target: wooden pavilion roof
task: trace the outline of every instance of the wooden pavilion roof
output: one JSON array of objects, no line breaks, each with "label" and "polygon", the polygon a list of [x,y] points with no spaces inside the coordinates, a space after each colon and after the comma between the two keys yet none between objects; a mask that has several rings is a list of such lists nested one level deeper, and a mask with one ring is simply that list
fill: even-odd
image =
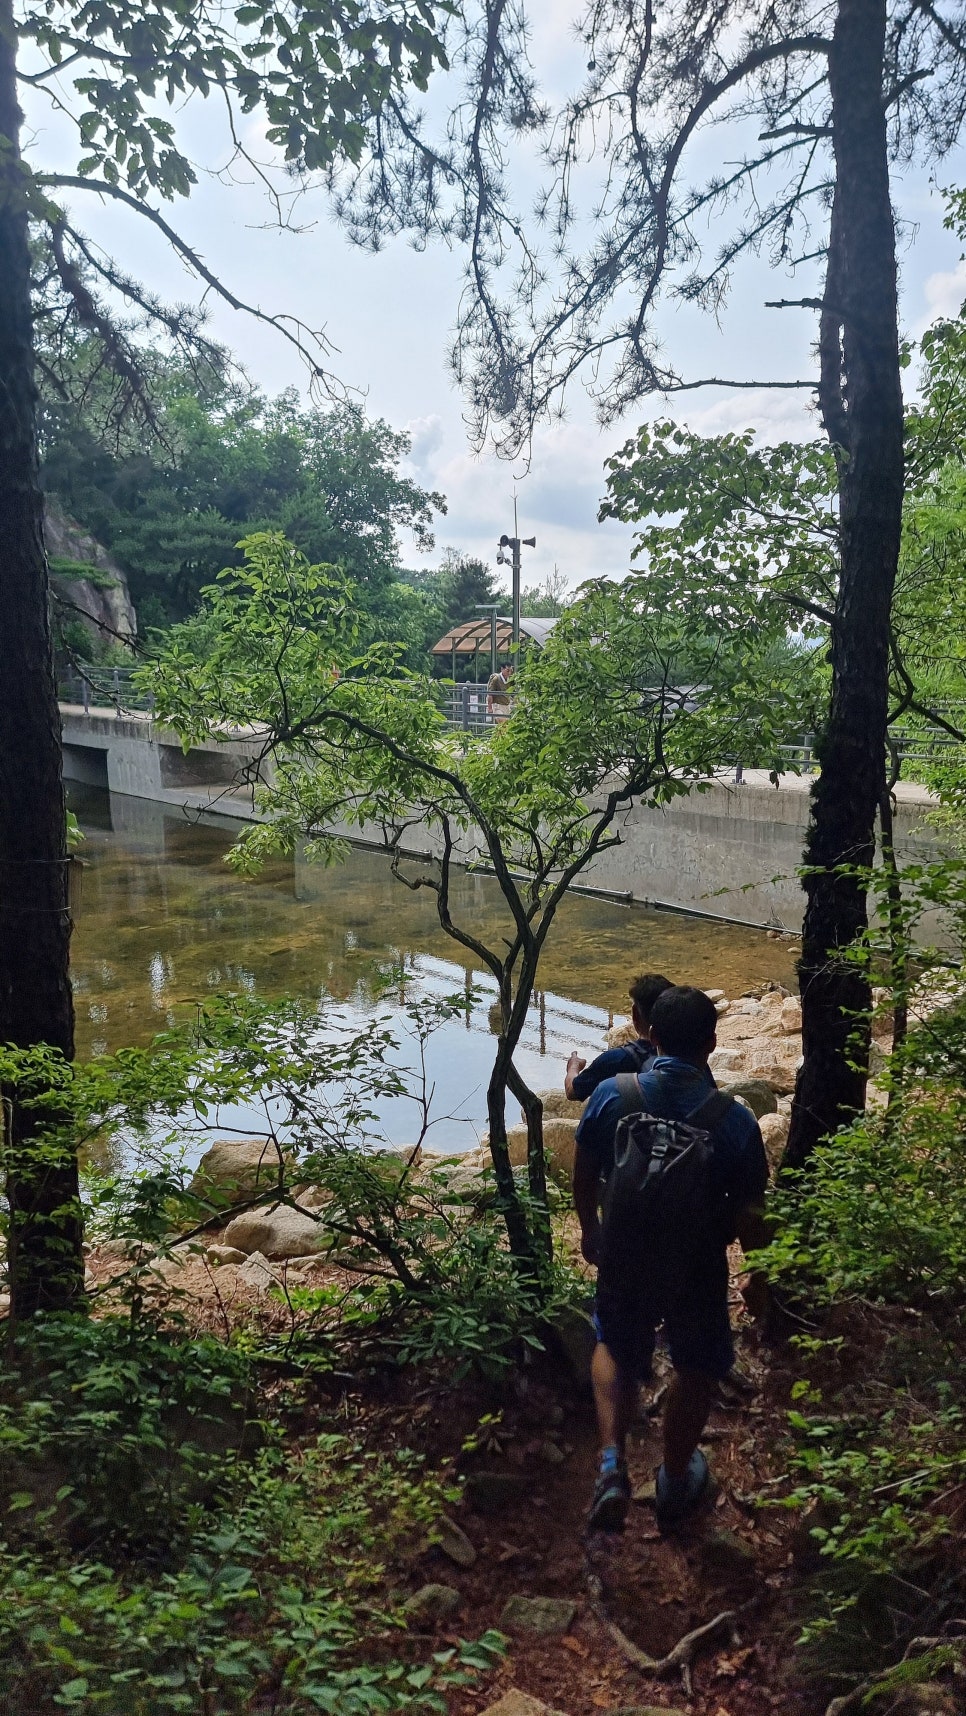
[{"label": "wooden pavilion roof", "polygon": [[[480,619],[460,623],[449,631],[433,645],[431,653],[442,655],[474,654],[478,649],[482,652],[489,650],[491,638],[491,622],[488,616]],[[553,620],[521,618],[521,635],[542,646],[554,624]],[[496,626],[496,641],[498,654],[509,652],[512,641],[512,623],[510,619],[497,617]]]}]

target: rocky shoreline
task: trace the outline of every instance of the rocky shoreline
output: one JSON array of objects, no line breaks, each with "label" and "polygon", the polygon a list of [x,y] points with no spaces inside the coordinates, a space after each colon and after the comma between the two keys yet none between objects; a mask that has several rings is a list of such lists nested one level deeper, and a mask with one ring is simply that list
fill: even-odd
[{"label": "rocky shoreline", "polygon": [[[254,1199],[287,1177],[289,1202],[270,1202],[236,1213],[220,1230],[176,1248],[172,1255],[143,1259],[159,1281],[193,1293],[210,1293],[213,1280],[221,1291],[259,1296],[274,1286],[310,1285],[339,1263],[336,1239],[319,1219],[327,1195],[316,1186],[298,1184],[296,1164],[288,1164],[264,1138],[215,1140],[199,1163],[190,1188],[200,1196],[222,1198],[226,1207]],[[720,990],[707,991],[718,1012],[717,1045],[709,1061],[718,1086],[730,1090],[757,1115],[772,1168],[776,1167],[788,1135],[792,1095],[802,1052],[800,1002],[780,985],[770,984],[731,1000]],[[414,1148],[387,1150],[376,1158],[383,1173],[409,1172],[414,1190],[432,1201],[482,1205],[494,1195],[486,1133],[477,1149],[456,1157]],[[584,1105],[568,1101],[562,1089],[541,1093],[548,1174],[557,1187],[569,1187],[575,1148],[575,1133]],[[88,1248],[89,1284],[101,1285],[134,1261],[130,1246],[111,1239]],[[522,1172],[527,1157],[527,1130],[521,1123],[507,1132],[511,1163]],[[874,1026],[874,1055],[880,1063],[891,1045],[891,1019],[877,1016]],[[609,1048],[634,1038],[633,1026],[624,1023],[606,1034]]]}]

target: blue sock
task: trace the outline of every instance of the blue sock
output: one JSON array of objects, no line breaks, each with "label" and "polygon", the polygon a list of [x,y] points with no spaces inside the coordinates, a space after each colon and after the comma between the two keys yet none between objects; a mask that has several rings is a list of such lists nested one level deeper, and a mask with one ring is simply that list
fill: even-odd
[{"label": "blue sock", "polygon": [[610,1475],[618,1470],[622,1462],[619,1448],[615,1445],[610,1445],[601,1450],[600,1470],[602,1475]]}]

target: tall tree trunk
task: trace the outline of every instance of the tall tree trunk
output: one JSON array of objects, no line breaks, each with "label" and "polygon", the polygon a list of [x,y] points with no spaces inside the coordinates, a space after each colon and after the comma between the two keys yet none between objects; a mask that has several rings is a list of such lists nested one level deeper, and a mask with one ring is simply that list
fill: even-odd
[{"label": "tall tree trunk", "polygon": [[801,1167],[817,1143],[864,1105],[868,1061],[870,992],[867,978],[841,956],[867,924],[866,890],[861,877],[841,872],[840,867],[872,865],[876,815],[883,774],[889,675],[889,620],[899,551],[903,484],[903,423],[899,360],[894,222],[890,197],[883,81],[886,0],[840,0],[829,61],[836,182],[820,343],[821,375],[820,399],[826,428],[840,453],[841,574],[832,635],[833,694],[820,748],[821,773],[812,791],[811,818],[804,855],[807,899],[799,972],[802,998],[804,1063],[797,1082],[784,1167]]},{"label": "tall tree trunk", "polygon": [[[26,180],[18,148],[21,122],[16,84],[16,35],[11,0],[0,0],[0,517],[0,610],[4,620],[0,653],[0,1041],[26,1047],[45,1042],[73,1056],[73,1011],[68,969],[70,928],[67,897],[67,859],[59,713],[54,679],[37,451]],[[10,1219],[9,1258],[14,1316],[70,1306],[82,1295],[84,1279],[76,1154],[58,1133],[56,1112],[27,1110],[7,1091],[4,1104],[5,1152]]]}]

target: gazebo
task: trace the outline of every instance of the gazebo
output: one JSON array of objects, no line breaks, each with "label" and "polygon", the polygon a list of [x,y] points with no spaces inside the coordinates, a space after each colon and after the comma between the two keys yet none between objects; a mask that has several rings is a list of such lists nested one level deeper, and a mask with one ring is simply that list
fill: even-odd
[{"label": "gazebo", "polygon": [[[458,657],[474,656],[474,680],[479,678],[478,660],[482,648],[488,648],[491,656],[491,672],[495,671],[499,656],[509,654],[512,641],[512,620],[495,616],[459,623],[440,638],[430,652],[435,656],[451,656],[452,677],[455,681]],[[526,640],[541,648],[556,623],[553,618],[520,618],[521,641]]]}]

